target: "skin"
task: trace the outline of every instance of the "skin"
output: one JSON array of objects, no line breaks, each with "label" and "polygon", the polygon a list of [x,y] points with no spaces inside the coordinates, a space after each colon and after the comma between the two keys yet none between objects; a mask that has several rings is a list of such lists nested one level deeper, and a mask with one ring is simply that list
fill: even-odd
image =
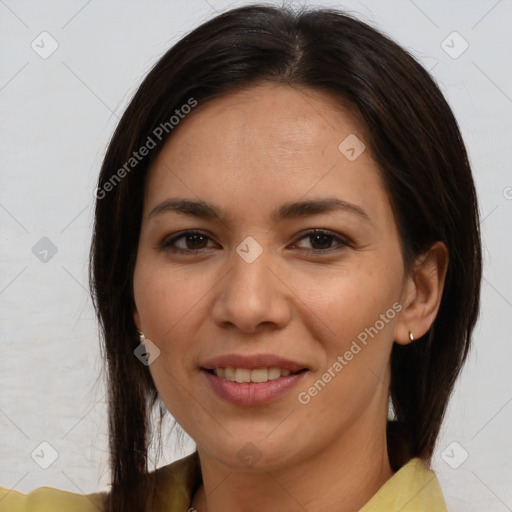
[{"label": "skin", "polygon": [[[145,194],[145,203],[134,278],[135,324],[162,352],[149,368],[161,398],[173,417],[196,442],[204,479],[191,504],[198,512],[335,510],[339,512],[356,511],[365,504],[392,475],[386,444],[386,426],[390,379],[389,360],[393,343],[409,344],[409,330],[419,339],[433,322],[439,306],[448,257],[446,247],[439,242],[419,258],[410,273],[404,269],[398,233],[388,197],[368,150],[351,162],[337,147],[351,133],[364,142],[364,134],[354,118],[322,92],[265,83],[201,104],[177,127],[150,169]],[[247,354],[272,353],[301,363],[309,368],[298,387],[268,405],[253,407],[235,406],[214,394],[200,370],[200,363],[211,357],[230,353]],[[402,308],[307,405],[299,402],[296,395],[312,386],[364,330],[375,323],[397,302]],[[348,211],[337,211],[274,222],[269,213],[285,202],[335,196],[363,208],[370,220]],[[229,216],[223,220],[203,219],[171,211],[148,217],[153,208],[170,197],[206,201],[225,209]],[[264,250],[254,262],[248,263],[235,252],[238,245],[250,235]],[[176,240],[174,248],[189,252],[172,252],[173,247],[161,248],[160,244],[189,229],[201,231],[207,238]],[[303,235],[305,230],[319,227],[349,241],[348,245]],[[248,443],[252,443],[260,458],[249,467],[236,454]]]}]

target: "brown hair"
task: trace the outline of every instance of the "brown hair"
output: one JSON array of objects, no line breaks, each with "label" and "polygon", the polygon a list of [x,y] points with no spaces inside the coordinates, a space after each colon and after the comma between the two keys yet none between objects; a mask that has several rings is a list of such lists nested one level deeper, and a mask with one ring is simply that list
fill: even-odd
[{"label": "brown hair", "polygon": [[[405,347],[395,343],[392,352],[390,393],[396,417],[388,426],[391,465],[397,469],[414,456],[430,460],[452,388],[470,347],[471,334],[478,315],[482,263],[477,202],[468,156],[456,121],[444,97],[426,70],[406,51],[373,27],[336,10],[250,5],[230,10],[206,22],[181,39],[160,59],[141,84],[122,117],[109,144],[99,176],[94,229],[90,257],[90,284],[103,338],[102,349],[108,373],[111,484],[108,511],[143,511],[150,494],[147,457],[151,431],[150,413],[158,401],[158,394],[148,370],[132,353],[139,343],[133,316],[134,306],[132,281],[141,223],[145,179],[149,166],[172,132],[168,119],[192,98],[200,105],[220,95],[258,83],[269,82],[316,89],[335,97],[358,117],[367,135],[367,146],[378,165],[388,193],[401,238],[404,262],[407,270],[418,255],[438,239],[446,244],[450,256],[442,299],[436,319],[426,335]],[[159,138],[152,136],[155,147],[131,169],[125,165],[164,122],[169,129]]]}]

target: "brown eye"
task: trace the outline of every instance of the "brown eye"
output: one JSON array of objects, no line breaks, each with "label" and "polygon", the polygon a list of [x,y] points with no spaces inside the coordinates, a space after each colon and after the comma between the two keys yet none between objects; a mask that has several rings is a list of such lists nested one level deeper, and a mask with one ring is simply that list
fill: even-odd
[{"label": "brown eye", "polygon": [[162,249],[174,250],[178,252],[197,252],[200,250],[207,248],[207,244],[210,238],[206,234],[195,231],[187,231],[170,239],[168,238],[164,239],[161,245]]},{"label": "brown eye", "polygon": [[333,241],[333,237],[331,235],[323,234],[319,234],[309,235],[310,243],[311,241],[312,245],[316,245],[318,246],[313,248],[315,249],[325,249],[330,248]]},{"label": "brown eye", "polygon": [[323,252],[327,252],[331,249],[338,249],[351,245],[348,241],[328,231],[318,229],[314,229],[309,231],[303,236],[299,240],[307,239],[309,241],[311,248],[304,247],[302,248],[308,251],[318,253]]}]

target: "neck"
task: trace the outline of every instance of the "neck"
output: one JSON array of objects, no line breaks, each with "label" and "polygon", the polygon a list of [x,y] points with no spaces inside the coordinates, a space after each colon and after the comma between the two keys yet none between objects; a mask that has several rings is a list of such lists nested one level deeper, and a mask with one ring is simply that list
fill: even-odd
[{"label": "neck", "polygon": [[385,424],[377,427],[373,417],[366,419],[362,418],[336,442],[310,456],[270,471],[261,470],[257,472],[237,471],[220,464],[198,446],[203,482],[193,498],[192,507],[198,512],[255,512],[263,510],[270,512],[304,512],[304,510],[318,510],[342,512],[354,512],[364,506],[377,491],[393,474],[387,453]]}]

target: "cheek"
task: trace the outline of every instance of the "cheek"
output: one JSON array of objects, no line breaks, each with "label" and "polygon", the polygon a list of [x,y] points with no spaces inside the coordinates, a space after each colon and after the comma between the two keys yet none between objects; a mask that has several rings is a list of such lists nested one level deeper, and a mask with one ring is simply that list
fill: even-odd
[{"label": "cheek", "polygon": [[364,410],[376,395],[381,397],[387,387],[388,364],[393,341],[394,323],[401,306],[396,301],[400,295],[399,278],[382,266],[375,264],[368,267],[352,267],[344,272],[335,273],[323,282],[304,287],[304,296],[310,321],[309,330],[322,345],[322,363],[310,380],[299,390],[303,393],[299,398],[301,404],[308,403],[303,413],[314,415],[317,423],[332,422],[335,417],[340,421],[350,421]]},{"label": "cheek", "polygon": [[[370,262],[364,265],[360,264],[334,270],[320,280],[316,278],[304,281],[298,291],[305,303],[319,323],[323,324],[325,332],[329,334],[323,338],[331,345],[331,350],[342,350],[361,334],[360,338],[364,340],[364,333],[377,323],[377,329],[383,337],[390,336],[396,311],[392,309],[392,305],[400,295],[399,275],[377,262]],[[384,325],[382,319],[381,315],[385,316]]]},{"label": "cheek", "polygon": [[309,411],[318,416],[318,421],[331,421],[333,416],[342,421],[348,421],[362,412],[375,396],[383,397],[387,388],[388,364],[394,337],[394,326],[400,305],[396,302],[400,294],[400,268],[391,267],[377,261],[368,262],[368,264],[352,265],[331,273],[329,277],[306,286],[304,295],[312,324],[307,328],[313,333],[316,328],[315,339],[322,344],[315,349],[322,352],[321,365],[302,389],[301,403],[311,400]]},{"label": "cheek", "polygon": [[195,369],[192,359],[193,351],[190,344],[194,342],[194,336],[198,331],[198,318],[207,314],[203,309],[206,290],[204,279],[190,277],[184,278],[178,269],[152,267],[145,269],[141,266],[134,276],[134,292],[142,328],[147,338],[157,345],[160,351],[159,357],[148,367],[155,385],[167,409],[172,411],[175,418],[186,424],[187,412],[192,405],[189,400],[190,394],[183,391],[189,389],[189,380]]},{"label": "cheek", "polygon": [[160,268],[154,266],[142,267],[134,274],[134,292],[137,309],[141,320],[141,325],[147,338],[151,339],[159,348],[163,354],[181,352],[186,356],[185,345],[194,331],[190,322],[200,314],[203,299],[207,293],[206,280],[188,275],[184,277],[178,269]]}]

